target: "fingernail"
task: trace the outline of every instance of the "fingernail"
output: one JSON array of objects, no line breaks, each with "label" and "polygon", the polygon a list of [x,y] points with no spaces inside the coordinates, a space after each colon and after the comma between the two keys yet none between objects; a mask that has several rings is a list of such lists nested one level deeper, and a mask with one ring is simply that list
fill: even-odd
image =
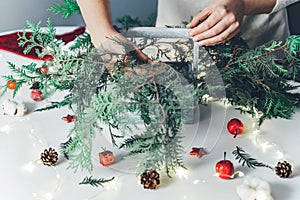
[{"label": "fingernail", "polygon": [[191,30],[189,33],[189,37],[190,35],[192,37],[194,34]]},{"label": "fingernail", "polygon": [[193,40],[195,42],[200,41],[198,39],[194,37]]}]

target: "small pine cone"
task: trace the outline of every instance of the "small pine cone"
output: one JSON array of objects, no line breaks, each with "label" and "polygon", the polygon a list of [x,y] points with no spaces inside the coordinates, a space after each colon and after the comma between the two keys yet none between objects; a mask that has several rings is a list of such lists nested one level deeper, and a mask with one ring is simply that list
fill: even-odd
[{"label": "small pine cone", "polygon": [[157,185],[161,184],[160,183],[160,178],[159,180],[160,176],[159,173],[158,173],[154,170],[147,170],[140,176],[141,178],[141,184],[143,184],[145,189],[156,189]]},{"label": "small pine cone", "polygon": [[292,173],[292,168],[291,164],[285,161],[281,162],[278,162],[275,168],[275,172],[277,176],[278,175],[281,178],[286,178],[290,177],[290,176]]},{"label": "small pine cone", "polygon": [[55,151],[56,150],[50,147],[49,149],[45,149],[41,154],[41,157],[40,157],[44,165],[49,166],[53,166],[57,163],[58,159],[58,153]]}]

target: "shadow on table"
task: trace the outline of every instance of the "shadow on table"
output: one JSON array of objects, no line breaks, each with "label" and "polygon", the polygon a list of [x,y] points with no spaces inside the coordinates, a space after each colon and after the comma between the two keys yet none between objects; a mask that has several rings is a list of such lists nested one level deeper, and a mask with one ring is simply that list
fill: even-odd
[{"label": "shadow on table", "polygon": [[279,200],[286,200],[291,199],[291,196],[288,194],[292,194],[291,188],[286,184],[284,183],[276,183],[272,184],[271,182],[270,186],[271,185],[272,196]]},{"label": "shadow on table", "polygon": [[293,173],[291,178],[295,178],[299,176],[300,176],[300,166],[294,166],[293,169]]}]

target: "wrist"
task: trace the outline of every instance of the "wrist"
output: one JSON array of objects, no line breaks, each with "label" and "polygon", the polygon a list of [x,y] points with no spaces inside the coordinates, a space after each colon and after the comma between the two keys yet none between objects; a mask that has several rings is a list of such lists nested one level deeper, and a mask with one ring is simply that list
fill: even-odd
[{"label": "wrist", "polygon": [[109,38],[113,37],[119,34],[115,29],[111,28],[106,28],[101,30],[99,29],[100,30],[94,29],[96,30],[87,30],[90,32],[91,38],[92,41],[95,47],[99,47],[98,46]]}]

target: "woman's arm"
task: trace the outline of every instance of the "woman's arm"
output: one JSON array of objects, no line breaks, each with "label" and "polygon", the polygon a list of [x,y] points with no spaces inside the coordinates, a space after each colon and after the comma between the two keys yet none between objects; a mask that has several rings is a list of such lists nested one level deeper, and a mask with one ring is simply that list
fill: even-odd
[{"label": "woman's arm", "polygon": [[196,15],[193,19],[187,26],[189,28],[194,28],[190,31],[190,35],[194,38],[195,41],[199,41],[200,45],[214,45],[222,43],[230,39],[236,35],[239,31],[240,26],[245,15],[255,14],[268,13],[272,11],[276,4],[276,0],[212,0],[210,4],[205,7],[200,13]]},{"label": "woman's arm", "polygon": [[273,10],[272,9],[272,13],[284,8],[285,8],[290,5],[299,1],[300,0],[277,0],[277,2]]},{"label": "woman's arm", "polygon": [[118,32],[113,28],[110,10],[110,1],[108,0],[77,0],[78,6],[79,4],[80,9],[88,30],[91,36],[93,44],[97,47],[105,40],[108,38],[106,37],[111,37],[118,34]]},{"label": "woman's arm", "polygon": [[103,46],[107,50],[116,53],[120,54],[124,54],[128,53],[122,45],[123,44],[118,44],[108,38],[116,37],[118,40],[128,44],[133,47],[128,51],[135,51],[139,59],[146,62],[151,63],[151,59],[146,55],[132,43],[124,37],[113,28],[110,10],[110,0],[76,0],[79,6],[88,30],[91,36],[94,46],[97,47]]}]

